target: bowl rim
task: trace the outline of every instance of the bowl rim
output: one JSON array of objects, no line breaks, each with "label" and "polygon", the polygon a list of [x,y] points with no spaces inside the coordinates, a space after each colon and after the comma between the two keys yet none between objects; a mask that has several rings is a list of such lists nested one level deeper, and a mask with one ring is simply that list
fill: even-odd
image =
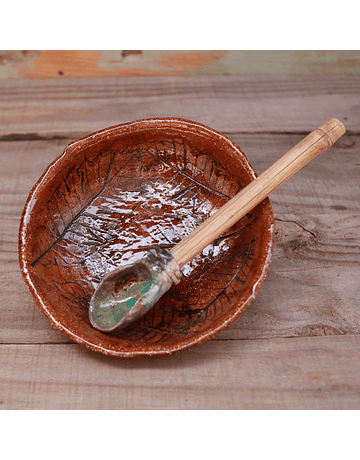
[{"label": "bowl rim", "polygon": [[68,155],[77,153],[90,145],[93,146],[109,138],[114,134],[123,135],[138,131],[147,127],[157,127],[177,129],[181,128],[186,130],[190,128],[207,136],[215,136],[227,143],[231,149],[240,155],[242,164],[254,181],[258,177],[241,148],[225,135],[199,122],[175,117],[158,118],[145,118],[115,125],[96,131],[69,143],[60,155],[51,162],[33,186],[26,201],[20,220],[18,243],[18,254],[21,274],[37,306],[47,318],[54,327],[76,343],[80,344],[94,351],[117,357],[130,357],[166,355],[184,350],[209,340],[235,321],[245,310],[255,298],[265,278],[269,268],[273,250],[275,229],[273,211],[269,198],[264,199],[262,204],[267,210],[267,217],[270,225],[265,229],[269,231],[267,240],[266,255],[261,271],[252,286],[251,293],[243,303],[236,308],[230,316],[217,327],[209,327],[197,334],[195,338],[190,337],[179,344],[175,342],[167,345],[163,349],[141,350],[118,351],[111,348],[90,342],[67,328],[52,315],[33,282],[29,268],[30,263],[26,260],[27,234],[28,225],[31,219],[31,213],[41,187],[46,182],[50,180],[55,171],[60,170]]}]

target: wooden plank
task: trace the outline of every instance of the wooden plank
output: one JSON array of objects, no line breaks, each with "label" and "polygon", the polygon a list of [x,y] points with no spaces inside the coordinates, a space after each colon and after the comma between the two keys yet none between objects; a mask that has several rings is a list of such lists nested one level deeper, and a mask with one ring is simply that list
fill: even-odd
[{"label": "wooden plank", "polygon": [[[329,150],[315,159],[271,195],[271,201],[275,213],[287,213],[299,215],[306,215],[310,213],[333,214],[355,212],[359,211],[360,197],[360,188],[358,184],[358,178],[360,146],[359,136],[351,135],[345,135]],[[1,142],[0,167],[2,178],[0,185],[0,215],[9,217],[20,216],[27,197],[32,187],[49,164],[62,153],[67,144],[75,138],[46,141],[31,141]],[[258,175],[266,169],[303,138],[303,135],[245,134],[233,134],[229,136],[242,148]]]},{"label": "wooden plank", "polygon": [[[349,215],[338,217],[332,215],[309,216],[302,218],[292,215],[280,215],[276,217],[276,237],[272,262],[266,279],[256,298],[248,309],[238,320],[214,339],[238,339],[324,335],[360,333],[360,312],[358,306],[360,295],[360,287],[358,281],[360,277],[360,217]],[[0,269],[0,324],[0,343],[41,343],[70,342],[67,338],[55,330],[36,307],[20,275],[17,260],[17,221],[8,220],[6,241],[2,246]],[[3,229],[5,229],[4,220],[0,220]]]},{"label": "wooden plank", "polygon": [[359,50],[216,50],[27,50],[2,50],[0,56],[0,78],[12,77],[17,78],[56,78],[89,76],[94,77],[154,75],[290,75],[307,75],[356,74],[359,68],[360,60]]},{"label": "wooden plank", "polygon": [[[360,204],[360,189],[358,180],[360,145],[359,136],[344,135],[329,151],[323,153],[306,166],[271,195],[271,201],[275,213],[300,215],[305,216],[309,214],[329,214],[340,215],[344,213],[358,213]],[[1,142],[0,169],[2,176],[0,187],[0,216],[4,218],[19,218],[28,195],[32,187],[49,164],[61,153],[70,140]],[[297,135],[282,135],[264,134],[260,135],[246,134],[230,136],[244,151],[255,170],[259,174],[272,164],[294,145],[301,140],[303,136]]]},{"label": "wooden plank", "polygon": [[[360,277],[360,218],[347,215],[335,220],[333,216],[308,216],[306,220],[290,215],[278,215],[276,223],[276,238],[273,257],[268,275],[254,302],[238,320],[214,339],[239,339],[344,334],[351,333],[360,333],[360,312],[358,308],[358,300],[360,296],[360,287],[358,281]],[[55,330],[36,307],[20,276],[17,260],[17,247],[15,241],[9,245],[10,249],[1,253],[0,278],[0,296],[2,308],[0,310],[0,342],[7,343],[69,342],[67,338]]]},{"label": "wooden plank", "polygon": [[25,141],[21,142],[0,142],[0,170],[1,174],[0,189],[0,325],[0,343],[9,342],[31,343],[44,342],[70,342],[66,338],[51,326],[35,305],[23,280],[19,269],[18,256],[18,234],[20,217],[28,195],[31,189],[46,167],[50,163],[61,153],[64,147],[64,141],[55,140],[50,142]]},{"label": "wooden plank", "polygon": [[[360,136],[344,135],[332,148],[318,156],[286,182],[270,196],[274,213],[285,213],[304,216],[310,214],[336,214],[358,212],[360,208],[360,189],[359,184],[360,156]],[[281,135],[265,134],[258,135],[232,134],[228,136],[242,149],[257,173],[260,174],[264,171],[295,145],[303,139],[304,135],[295,135],[285,134]]]},{"label": "wooden plank", "polygon": [[[238,339],[360,333],[360,314],[358,309],[360,268],[359,248],[360,244],[358,166],[359,143],[357,136],[346,136],[339,148],[333,148],[312,162],[274,193],[271,198],[276,219],[276,236],[273,259],[268,275],[259,293],[249,309],[238,320],[215,339]],[[47,165],[61,152],[68,141],[63,140],[43,141],[1,142],[0,169],[3,173],[0,190],[0,343],[55,343],[70,342],[67,338],[53,328],[36,307],[19,273],[17,254],[17,240],[19,220],[28,193]],[[269,135],[237,135],[233,137],[244,149],[257,170],[261,172],[301,138],[297,135]],[[337,175],[346,179],[336,180]],[[321,208],[317,203],[325,203]]]},{"label": "wooden plank", "polygon": [[340,217],[332,215],[309,216],[302,218],[291,215],[277,215],[276,222],[274,253],[268,274],[260,291],[251,305],[237,321],[219,335],[218,339],[238,339],[327,335],[340,335],[352,333],[360,333],[360,313],[359,308],[360,288],[358,280],[360,279],[360,233],[359,228],[360,216],[344,215]]},{"label": "wooden plank", "polygon": [[[48,164],[60,154],[71,138],[120,122],[147,116],[180,116],[197,120],[228,133],[244,150],[259,174],[303,137],[290,134],[308,132],[332,116],[340,118],[353,133],[358,133],[359,117],[360,80],[357,76],[319,79],[302,77],[244,78],[85,79],[0,82],[0,136],[14,142],[0,142],[0,408],[7,409],[360,409],[359,361],[360,341],[360,314],[358,309],[360,264],[359,251],[359,135],[346,135],[333,149],[316,159],[271,196],[276,219],[276,236],[273,260],[264,284],[252,305],[239,320],[209,342],[177,355],[129,360],[106,357],[72,343],[52,327],[36,307],[21,278],[17,258],[17,239],[19,218],[30,189]],[[26,141],[40,137],[51,140]]]},{"label": "wooden plank", "polygon": [[360,75],[344,76],[243,76],[153,77],[44,79],[39,80],[17,79],[0,80],[0,137],[5,138],[15,138],[19,136],[66,136],[75,137],[117,124],[141,118],[156,117],[179,117],[198,121],[222,132],[309,132],[333,116],[343,122],[348,130],[358,132],[360,121]]},{"label": "wooden plank", "polygon": [[239,410],[244,409],[318,409],[360,410],[360,334],[350,336],[210,342],[175,355],[160,357],[129,359],[121,359],[103,356],[76,345],[0,345],[0,408],[5,409],[89,409],[102,410],[217,409]]}]

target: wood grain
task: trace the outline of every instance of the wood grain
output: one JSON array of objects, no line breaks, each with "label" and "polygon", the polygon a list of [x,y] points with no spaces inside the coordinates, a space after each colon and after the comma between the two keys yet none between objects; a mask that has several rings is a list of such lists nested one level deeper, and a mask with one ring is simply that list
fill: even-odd
[{"label": "wood grain", "polygon": [[360,76],[344,76],[279,76],[179,77],[94,78],[28,80],[24,79],[0,80],[0,135],[4,139],[16,139],[25,135],[32,138],[66,136],[75,138],[109,126],[142,118],[157,117],[178,117],[198,121],[224,133],[245,132],[309,132],[333,116],[345,124],[348,132],[359,132],[360,118]]},{"label": "wood grain", "polygon": [[0,55],[0,78],[12,77],[17,78],[40,78],[89,77],[101,76],[105,77],[151,75],[299,75],[318,75],[355,74],[359,71],[360,58],[359,51],[355,50],[206,50],[6,50],[1,50]]},{"label": "wood grain", "polygon": [[226,231],[240,219],[250,212],[262,201],[282,184],[318,155],[332,146],[345,132],[344,124],[333,118],[323,124],[303,139],[241,191],[215,213],[173,247],[170,251],[181,268],[209,244]]},{"label": "wood grain", "polygon": [[[309,216],[302,218],[292,215],[276,215],[276,237],[272,262],[266,279],[256,298],[248,309],[236,322],[221,333],[213,340],[326,335],[360,333],[360,313],[358,306],[360,291],[358,280],[360,276],[360,218],[345,214],[337,218],[331,215]],[[7,241],[7,249],[1,252],[0,279],[0,298],[2,307],[0,311],[0,343],[48,343],[69,342],[67,338],[53,328],[37,308],[23,282],[18,267],[16,242]],[[13,222],[8,228],[14,236],[18,224]]]},{"label": "wood grain", "polygon": [[[344,213],[353,213],[357,215],[360,210],[360,189],[358,182],[360,163],[360,137],[346,134],[330,149],[313,160],[269,196],[275,213],[291,214],[304,216],[310,214],[327,214],[340,215]],[[231,139],[241,147],[257,173],[260,174],[276,161],[289,149],[301,140],[303,136],[286,134],[279,135],[265,134],[258,135],[238,134],[230,134]]]},{"label": "wood grain", "polygon": [[360,274],[360,245],[359,218],[348,214],[337,217],[333,215],[308,216],[305,218],[297,216],[276,214],[274,254],[267,277],[259,293],[252,304],[236,322],[220,334],[217,338],[236,339],[325,335],[360,334],[360,313],[358,307],[360,288],[358,281]]},{"label": "wood grain", "polygon": [[[175,77],[157,78],[46,80],[0,80],[0,309],[0,409],[360,409],[360,286],[360,189],[359,185],[360,151],[360,80],[359,76],[299,77]],[[100,355],[74,344],[52,327],[35,305],[20,275],[17,251],[18,226],[21,213],[30,190],[49,163],[55,159],[69,142],[83,134],[121,122],[150,116],[177,116],[199,121],[227,134],[240,146],[257,172],[261,173],[312,130],[330,117],[338,117],[349,131],[333,147],[307,165],[270,196],[274,211],[276,230],[273,259],[266,279],[254,302],[238,320],[211,341],[178,355],[134,360],[121,360]]]},{"label": "wood grain", "polygon": [[[276,235],[273,258],[266,280],[255,300],[247,311],[218,337],[236,339],[271,337],[283,337],[351,333],[360,333],[360,319],[357,305],[360,294],[357,280],[360,276],[360,223],[359,211],[360,195],[357,166],[360,150],[358,136],[345,136],[341,144],[332,148],[314,160],[270,196],[275,215]],[[0,169],[6,173],[1,185],[0,218],[1,237],[0,242],[0,297],[3,307],[0,311],[0,341],[4,343],[47,343],[68,342],[67,338],[53,328],[36,307],[19,273],[17,254],[17,239],[19,219],[29,191],[48,164],[63,150],[68,140],[1,142]],[[285,151],[295,144],[303,136],[295,135],[247,135],[233,135],[233,139],[242,147],[256,170],[261,172]]]},{"label": "wood grain", "polygon": [[360,375],[359,370],[360,336],[353,336],[210,342],[176,355],[128,360],[121,360],[96,354],[77,345],[1,345],[0,350],[0,360],[2,367],[0,378],[0,400],[2,409],[100,409],[115,410],[222,409],[235,410],[258,409],[304,409],[308,410],[331,409],[360,409]]}]

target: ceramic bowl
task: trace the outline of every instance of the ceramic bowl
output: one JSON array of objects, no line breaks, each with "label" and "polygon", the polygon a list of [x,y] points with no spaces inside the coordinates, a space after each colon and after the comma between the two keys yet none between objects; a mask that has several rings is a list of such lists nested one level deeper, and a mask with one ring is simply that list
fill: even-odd
[{"label": "ceramic bowl", "polygon": [[199,123],[181,119],[168,118],[139,120],[101,130],[68,145],[62,154],[47,168],[30,193],[22,215],[19,239],[19,253],[22,275],[37,305],[55,327],[75,342],[108,355],[123,357],[166,354],[182,350],[210,339],[239,317],[254,298],[266,275],[272,252],[274,227],[272,210],[269,200],[265,200],[183,267],[183,281],[171,288],[145,316],[121,331],[113,334],[100,332],[91,326],[88,316],[88,306],[91,295],[103,276],[121,265],[131,263],[143,256],[148,247],[172,247],[257,176],[241,149],[227,137]]}]

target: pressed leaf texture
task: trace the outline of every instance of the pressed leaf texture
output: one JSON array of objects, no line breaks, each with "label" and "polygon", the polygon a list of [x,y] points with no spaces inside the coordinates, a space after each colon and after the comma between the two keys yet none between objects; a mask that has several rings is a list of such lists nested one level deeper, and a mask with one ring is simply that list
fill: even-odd
[{"label": "pressed leaf texture", "polygon": [[113,334],[104,334],[92,328],[88,319],[88,306],[92,293],[103,276],[121,265],[132,263],[144,256],[149,247],[171,248],[235,195],[241,188],[253,179],[254,175],[241,151],[228,140],[220,136],[218,146],[209,136],[185,126],[180,129],[147,129],[145,133],[115,131],[112,136],[101,135],[93,140],[86,139],[70,145],[62,156],[48,169],[32,192],[28,205],[31,210],[23,220],[23,232],[26,236],[23,253],[35,300],[41,298],[41,306],[47,316],[75,340],[102,347],[119,354],[137,350],[144,353],[160,352],[164,349],[176,350],[186,343],[202,339],[211,330],[219,330],[241,312],[248,304],[258,281],[263,278],[272,242],[269,230],[272,224],[271,207],[267,199],[206,248],[182,269],[184,276],[179,284],[171,288],[148,314],[123,330]]}]

